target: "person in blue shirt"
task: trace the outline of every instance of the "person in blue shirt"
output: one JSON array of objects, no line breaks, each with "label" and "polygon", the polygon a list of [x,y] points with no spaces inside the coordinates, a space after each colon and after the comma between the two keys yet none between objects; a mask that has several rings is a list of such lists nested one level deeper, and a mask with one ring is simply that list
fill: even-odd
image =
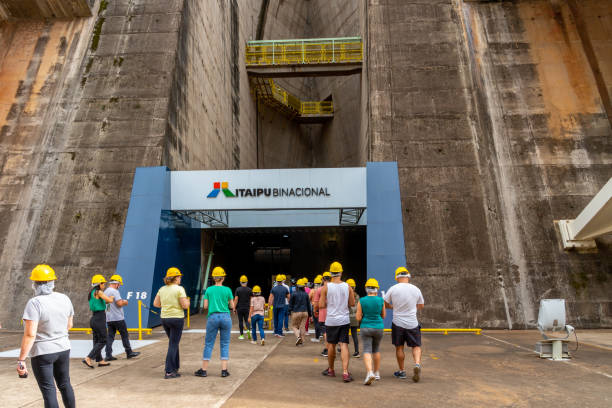
[{"label": "person in blue shirt", "polygon": [[289,291],[283,284],[283,274],[276,275],[276,285],[272,289],[267,303],[273,306],[273,313],[274,335],[277,337],[284,337],[283,330],[283,325],[285,318],[286,311],[289,298]]}]

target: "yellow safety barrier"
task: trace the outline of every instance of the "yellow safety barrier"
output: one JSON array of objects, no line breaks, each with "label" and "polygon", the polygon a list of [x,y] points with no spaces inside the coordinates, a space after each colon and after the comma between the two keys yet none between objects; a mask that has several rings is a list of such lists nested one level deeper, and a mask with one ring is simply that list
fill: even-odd
[{"label": "yellow safety barrier", "polygon": [[[191,304],[187,309],[186,313],[187,327],[188,328],[190,328],[190,310]],[[189,296],[187,299],[190,301],[190,300]]]},{"label": "yellow safety barrier", "polygon": [[248,41],[246,48],[246,66],[279,65],[322,64],[336,64],[362,62],[363,58],[363,45],[360,37],[345,37],[339,38],[301,39],[281,40]]},{"label": "yellow safety barrier", "polygon": [[298,98],[287,91],[276,83],[271,79],[252,78],[251,83],[253,91],[257,98],[268,105],[284,114],[291,119],[302,116],[311,115],[333,115],[334,111],[333,101],[302,101]]},{"label": "yellow safety barrier", "polygon": [[269,329],[273,328],[272,327],[273,313],[273,306],[270,305],[270,306],[266,303],[264,307],[264,328]]},{"label": "yellow safety barrier", "polygon": [[[151,335],[152,333],[152,329],[148,328],[144,328],[140,329],[136,328],[128,328],[127,331],[130,332],[137,332],[140,330],[146,334]],[[87,334],[91,334],[93,329],[89,328],[73,328],[69,330],[72,332],[83,332]],[[116,334],[120,334],[117,330]]]},{"label": "yellow safety barrier", "polygon": [[[473,333],[477,335],[482,335],[482,329],[478,328],[423,328],[422,327],[421,332],[440,333],[447,335],[450,333]],[[385,332],[391,332],[391,329],[384,329]]]}]

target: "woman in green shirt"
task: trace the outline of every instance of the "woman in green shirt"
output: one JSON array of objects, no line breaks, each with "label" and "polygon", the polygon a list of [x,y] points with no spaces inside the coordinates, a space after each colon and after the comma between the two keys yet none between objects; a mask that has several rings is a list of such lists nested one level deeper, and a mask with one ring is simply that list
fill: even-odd
[{"label": "woman in green shirt", "polygon": [[99,367],[107,366],[111,364],[103,360],[101,352],[106,345],[107,334],[106,321],[106,316],[105,312],[107,303],[113,303],[114,297],[105,295],[104,291],[106,280],[102,275],[95,275],[92,279],[92,288],[88,294],[89,307],[92,312],[92,316],[90,319],[90,325],[93,335],[93,348],[85,359],[81,361],[90,368],[94,369],[93,358],[97,362]]},{"label": "woman in green shirt", "polygon": [[180,367],[179,345],[184,325],[184,310],[189,308],[190,302],[187,296],[184,288],[180,285],[182,277],[181,271],[177,267],[172,267],[167,270],[164,280],[165,286],[161,287],[154,299],[153,306],[161,308],[161,316],[162,326],[169,340],[165,364],[165,379],[170,379],[180,377],[178,371]]},{"label": "woman in green shirt", "polygon": [[220,267],[214,267],[212,274],[215,285],[208,288],[204,295],[204,308],[208,310],[208,316],[206,329],[205,344],[203,355],[202,367],[195,372],[196,376],[203,377],[207,377],[207,368],[211,358],[218,331],[220,332],[220,355],[222,370],[221,377],[226,377],[230,375],[228,371],[230,336],[232,325],[230,311],[234,309],[233,294],[229,288],[222,285],[226,275],[224,269]]},{"label": "woman in green shirt", "polygon": [[384,324],[383,320],[386,315],[383,299],[378,296],[379,285],[377,281],[371,278],[366,281],[365,288],[367,293],[366,297],[361,298],[357,308],[356,318],[361,322],[360,331],[362,343],[364,362],[367,374],[363,385],[369,385],[375,380],[380,380],[379,370],[380,366],[380,353],[379,348],[383,337],[384,329]]}]

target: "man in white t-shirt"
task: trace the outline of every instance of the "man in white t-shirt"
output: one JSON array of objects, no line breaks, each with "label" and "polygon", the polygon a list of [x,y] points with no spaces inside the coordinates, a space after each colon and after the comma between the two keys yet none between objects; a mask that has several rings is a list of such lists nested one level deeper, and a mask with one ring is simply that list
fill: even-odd
[{"label": "man in white t-shirt", "polygon": [[412,348],[412,353],[415,363],[412,380],[417,383],[420,379],[421,367],[421,328],[417,319],[417,310],[423,309],[424,305],[424,299],[420,290],[416,286],[409,283],[411,275],[405,267],[398,267],[395,272],[395,278],[398,283],[390,288],[386,293],[384,297],[385,307],[393,310],[392,329],[392,343],[396,348],[396,356],[399,368],[399,371],[395,372],[394,376],[401,379],[407,378],[404,366],[405,355],[404,350],[404,343]]}]

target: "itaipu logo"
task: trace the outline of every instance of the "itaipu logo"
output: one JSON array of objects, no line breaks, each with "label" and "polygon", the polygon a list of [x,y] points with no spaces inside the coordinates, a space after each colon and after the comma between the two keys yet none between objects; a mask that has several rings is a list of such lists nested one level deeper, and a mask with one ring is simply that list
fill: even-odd
[{"label": "itaipu logo", "polygon": [[305,187],[283,188],[241,188],[230,191],[228,182],[213,182],[213,189],[207,196],[207,198],[216,198],[221,190],[226,198],[249,197],[258,197],[262,196],[269,197],[328,197],[332,195],[328,193],[328,187]]}]

